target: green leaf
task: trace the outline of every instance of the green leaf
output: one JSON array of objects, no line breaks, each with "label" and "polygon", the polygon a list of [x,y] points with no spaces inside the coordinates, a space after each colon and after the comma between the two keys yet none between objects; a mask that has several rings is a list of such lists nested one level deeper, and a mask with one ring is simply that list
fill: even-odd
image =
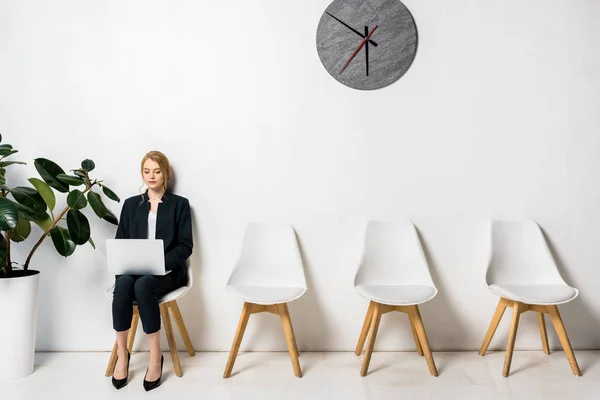
[{"label": "green leaf", "polygon": [[0,269],[1,271],[3,267],[4,268],[6,260],[6,255],[7,243],[4,237],[5,236],[0,235]]},{"label": "green leaf", "polygon": [[18,150],[12,150],[4,149],[0,149],[0,155],[2,158],[7,157],[18,152]]},{"label": "green leaf", "polygon": [[88,172],[92,171],[95,167],[95,163],[91,160],[89,159],[85,159],[87,160],[82,161],[81,165],[82,169]]},{"label": "green leaf", "polygon": [[36,219],[40,219],[45,218],[43,217],[47,215],[45,212],[41,213],[36,213],[29,208],[23,205],[16,202],[13,202],[13,204],[17,210],[19,218],[23,218],[28,220],[31,221],[35,221]]},{"label": "green leaf", "polygon": [[87,201],[85,197],[84,193],[77,189],[75,189],[71,191],[67,197],[67,204],[70,208],[78,210],[81,209],[85,208],[87,205]]},{"label": "green leaf", "polygon": [[59,174],[55,177],[65,183],[72,186],[79,186],[83,184],[84,183],[83,179],[73,175]]},{"label": "green leaf", "polygon": [[0,168],[3,168],[7,166],[15,164],[26,165],[26,163],[25,162],[17,161],[1,161],[0,164]]},{"label": "green leaf", "polygon": [[47,207],[46,203],[42,197],[35,189],[27,187],[17,187],[12,189],[11,188],[11,193],[17,202],[29,208],[35,213],[41,213],[46,211]]},{"label": "green leaf", "polygon": [[30,209],[18,203],[13,202],[13,204],[17,210],[19,219],[24,219],[33,222],[45,231],[52,225],[53,219],[46,212],[40,213],[35,213]]},{"label": "green leaf", "polygon": [[59,254],[65,257],[70,256],[74,252],[76,247],[75,243],[71,240],[70,235],[68,230],[57,225],[50,230],[51,239],[54,245]]},{"label": "green leaf", "polygon": [[0,144],[0,156],[7,156],[14,153],[12,146],[8,144]]},{"label": "green leaf", "polygon": [[2,186],[6,184],[6,181],[3,173],[0,173],[0,185],[2,185]]},{"label": "green leaf", "polygon": [[78,170],[71,170],[75,175],[83,179],[87,177],[87,172],[85,170],[81,169],[76,169]]},{"label": "green leaf", "polygon": [[7,231],[15,228],[18,222],[19,216],[18,211],[14,203],[10,200],[4,197],[0,197],[0,230]]},{"label": "green leaf", "polygon": [[106,196],[110,199],[117,202],[120,202],[120,198],[109,188],[103,185],[102,188],[103,191]]},{"label": "green leaf", "polygon": [[91,237],[90,237],[88,241],[90,244],[94,249],[95,251],[96,247],[95,244]]},{"label": "green leaf", "polygon": [[15,202],[13,204],[17,210],[19,219],[25,219],[29,221],[33,222],[45,231],[52,225],[53,219],[46,212],[40,213],[34,213],[32,210],[25,206]]},{"label": "green leaf", "polygon": [[31,224],[29,220],[23,219],[19,219],[17,225],[14,229],[10,231],[10,239],[15,242],[22,242],[28,237],[31,232]]},{"label": "green leaf", "polygon": [[56,203],[56,198],[54,193],[50,186],[43,181],[37,178],[30,178],[29,181],[35,188],[41,196],[50,210],[53,211]]},{"label": "green leaf", "polygon": [[34,165],[36,169],[44,181],[53,188],[60,192],[65,193],[69,191],[69,186],[56,178],[60,174],[64,174],[64,170],[59,166],[53,162],[47,159],[42,158],[38,158],[34,160]]},{"label": "green leaf", "polygon": [[89,191],[87,197],[90,205],[96,214],[99,218],[106,218],[104,217],[108,214],[108,210],[106,207],[103,203],[101,198],[100,195],[92,191]]},{"label": "green leaf", "polygon": [[113,212],[107,209],[107,213],[105,217],[103,219],[112,224],[117,225],[118,225],[118,219]]},{"label": "green leaf", "polygon": [[67,224],[70,236],[74,243],[78,245],[83,245],[89,240],[90,236],[90,227],[89,222],[85,215],[78,210],[70,209],[67,214]]},{"label": "green leaf", "polygon": [[12,150],[6,154],[4,154],[2,155],[2,159],[3,159],[16,153],[18,153],[18,150],[14,150],[14,149]]},{"label": "green leaf", "polygon": [[38,225],[41,229],[45,231],[51,226],[53,221],[51,217],[47,214],[44,214],[43,217],[38,218],[32,221],[37,225]]}]

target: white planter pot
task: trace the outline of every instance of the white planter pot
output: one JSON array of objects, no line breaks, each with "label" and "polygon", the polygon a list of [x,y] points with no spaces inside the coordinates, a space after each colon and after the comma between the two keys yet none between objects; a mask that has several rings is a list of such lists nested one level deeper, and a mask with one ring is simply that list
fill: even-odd
[{"label": "white planter pot", "polygon": [[38,305],[39,271],[28,270],[28,276],[5,278],[0,278],[0,379],[13,379],[27,376],[33,373]]}]

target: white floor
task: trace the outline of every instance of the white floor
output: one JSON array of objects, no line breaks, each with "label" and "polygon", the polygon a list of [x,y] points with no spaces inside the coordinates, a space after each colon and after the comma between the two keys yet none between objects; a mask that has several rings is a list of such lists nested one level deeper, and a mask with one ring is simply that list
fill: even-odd
[{"label": "white floor", "polygon": [[141,386],[149,353],[133,353],[131,361],[129,384],[118,392],[113,388],[109,379],[103,376],[110,353],[37,353],[35,372],[30,377],[9,381],[0,380],[0,400],[73,399],[143,399],[147,398],[206,399],[255,399],[259,400],[278,399],[292,400],[299,399],[331,400],[386,399],[524,399],[600,399],[600,351],[579,351],[575,353],[584,376],[574,377],[563,352],[555,352],[548,356],[539,351],[527,352],[514,352],[510,378],[503,378],[501,374],[504,358],[504,352],[490,352],[483,358],[475,352],[433,352],[440,375],[436,378],[430,376],[424,359],[415,353],[378,352],[373,354],[369,375],[363,378],[359,376],[361,358],[351,353],[302,353],[300,358],[304,378],[295,378],[287,353],[270,353],[266,352],[240,353],[234,368],[234,375],[229,379],[221,378],[228,353],[199,353],[191,359],[186,353],[180,353],[184,377],[178,378],[173,374],[170,357],[165,352],[165,367],[162,386],[147,394]]}]

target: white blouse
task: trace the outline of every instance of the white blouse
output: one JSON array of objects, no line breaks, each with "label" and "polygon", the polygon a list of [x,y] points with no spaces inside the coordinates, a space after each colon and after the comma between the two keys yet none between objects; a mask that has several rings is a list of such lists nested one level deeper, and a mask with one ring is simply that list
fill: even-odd
[{"label": "white blouse", "polygon": [[148,215],[148,231],[147,238],[150,239],[155,239],[156,232],[156,228],[157,214],[154,213],[150,211]]}]

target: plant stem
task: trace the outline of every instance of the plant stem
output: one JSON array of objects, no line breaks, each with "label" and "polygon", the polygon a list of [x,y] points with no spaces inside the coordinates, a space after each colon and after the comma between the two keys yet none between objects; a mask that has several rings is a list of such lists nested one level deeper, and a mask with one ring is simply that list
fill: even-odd
[{"label": "plant stem", "polygon": [[47,236],[50,231],[60,220],[63,215],[68,211],[70,207],[66,206],[65,208],[46,230],[34,246],[28,256],[24,265],[24,270],[26,271],[28,270],[28,266],[32,257],[34,253],[44,240]]},{"label": "plant stem", "polygon": [[[4,272],[5,277],[10,277],[12,274],[12,267],[10,255],[10,232],[6,230],[5,234],[6,246],[6,250],[5,265],[1,268]],[[1,194],[4,199],[7,195],[7,191],[3,189],[2,188],[1,193]],[[2,175],[5,180],[6,178],[6,170]]]},{"label": "plant stem", "polygon": [[6,256],[5,261],[6,263],[4,267],[5,275],[5,277],[10,277],[12,274],[12,266],[10,254],[10,231],[6,231],[5,233],[6,249]]},{"label": "plant stem", "polygon": [[[61,212],[53,221],[33,247],[26,260],[24,266],[24,271],[28,271],[28,266],[32,257],[34,253],[44,240],[47,236],[50,231],[61,219],[67,212],[71,208],[67,205]],[[91,190],[91,187],[87,189],[82,193],[84,194],[90,190]]]}]

